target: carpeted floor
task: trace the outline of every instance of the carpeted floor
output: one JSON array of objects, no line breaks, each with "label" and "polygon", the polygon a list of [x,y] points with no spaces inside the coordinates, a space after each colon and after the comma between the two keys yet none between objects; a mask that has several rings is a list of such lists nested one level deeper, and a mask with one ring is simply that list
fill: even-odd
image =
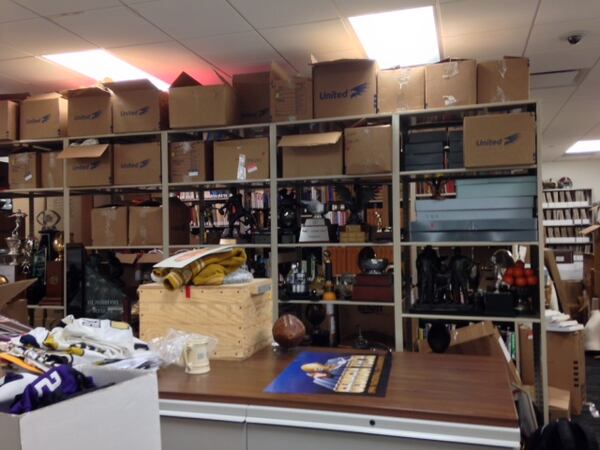
[{"label": "carpeted floor", "polygon": [[[594,359],[592,355],[588,354],[586,357],[586,371],[587,393],[587,401],[594,403],[600,412],[600,359]],[[575,418],[573,419],[585,425],[594,430],[600,443],[600,418],[596,419],[592,417],[587,406],[585,405],[581,416]]]}]

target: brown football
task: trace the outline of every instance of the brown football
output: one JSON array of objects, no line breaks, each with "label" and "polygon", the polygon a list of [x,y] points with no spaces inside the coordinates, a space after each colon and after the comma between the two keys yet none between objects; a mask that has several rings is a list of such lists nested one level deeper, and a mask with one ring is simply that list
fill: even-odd
[{"label": "brown football", "polygon": [[289,314],[284,314],[274,324],[272,330],[274,340],[283,348],[291,348],[299,345],[303,341],[306,331],[304,324],[296,316]]}]

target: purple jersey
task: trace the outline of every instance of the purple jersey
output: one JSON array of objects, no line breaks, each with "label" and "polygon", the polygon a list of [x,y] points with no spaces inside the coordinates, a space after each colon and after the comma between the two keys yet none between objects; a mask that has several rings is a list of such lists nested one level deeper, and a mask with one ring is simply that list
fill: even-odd
[{"label": "purple jersey", "polygon": [[80,372],[67,365],[60,365],[48,371],[27,386],[21,395],[16,397],[10,409],[10,413],[15,414],[20,414],[34,410],[64,400],[85,390],[95,388],[95,385],[91,377],[87,377]]}]

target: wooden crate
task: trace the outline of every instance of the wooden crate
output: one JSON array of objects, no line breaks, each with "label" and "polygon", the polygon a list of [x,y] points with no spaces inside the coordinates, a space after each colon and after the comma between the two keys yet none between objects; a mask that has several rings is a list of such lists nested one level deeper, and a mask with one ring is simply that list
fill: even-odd
[{"label": "wooden crate", "polygon": [[140,307],[140,338],[147,341],[153,338],[166,335],[170,328],[216,337],[219,342],[213,359],[232,360],[241,360],[249,357],[259,350],[271,344],[272,340],[272,300],[270,279],[256,279],[250,283],[218,286],[192,286],[173,291],[169,291],[159,284],[147,284],[139,287]]}]

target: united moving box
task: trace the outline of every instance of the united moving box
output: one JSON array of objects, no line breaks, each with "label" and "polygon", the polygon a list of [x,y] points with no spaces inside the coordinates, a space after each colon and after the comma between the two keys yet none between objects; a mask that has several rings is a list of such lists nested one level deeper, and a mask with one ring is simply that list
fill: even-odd
[{"label": "united moving box", "polygon": [[102,186],[111,185],[113,177],[112,147],[108,144],[99,144],[97,145],[88,145],[70,146],[62,151],[58,158],[67,160],[67,168],[66,173],[68,187]]},{"label": "united moving box", "polygon": [[[130,206],[129,209],[128,245],[154,245],[158,246],[162,245],[162,217],[163,211],[162,206],[156,205],[154,202],[147,206]],[[190,209],[177,198],[170,198],[169,207],[169,223],[170,245],[184,245],[189,243],[190,233]]]},{"label": "united moving box", "polygon": [[343,172],[343,150],[342,133],[338,131],[332,132],[283,136],[280,140],[278,145],[282,148],[282,173],[284,178],[306,177],[310,177],[334,175],[341,175]]},{"label": "united moving box", "polygon": [[86,136],[106,134],[112,133],[112,125],[113,117],[111,105],[111,94],[107,89],[96,86],[93,87],[71,90],[64,92],[64,96],[68,99],[68,130],[69,136]]},{"label": "united moving box", "polygon": [[547,353],[548,375],[548,384],[557,388],[569,390],[571,399],[570,412],[575,415],[581,415],[583,404],[586,400],[586,374],[584,340],[584,331],[576,331],[574,332],[547,332]]},{"label": "united moving box", "polygon": [[378,112],[383,113],[390,113],[408,110],[424,109],[425,105],[425,66],[414,67],[384,70],[379,72],[377,76],[377,92]]},{"label": "united moving box", "polygon": [[61,401],[21,415],[15,415],[0,413],[0,432],[3,450],[80,450],[84,441],[86,450],[125,449],[134,450],[161,450],[160,420],[157,376],[155,372],[138,370],[118,370],[101,367],[88,366],[80,369],[87,376],[92,377],[99,389]]},{"label": "united moving box", "polygon": [[239,105],[241,123],[260,123],[307,119],[312,118],[312,84],[310,79],[299,77],[289,76],[277,63],[271,63],[270,71],[254,73],[238,74],[233,75],[232,83]]},{"label": "united moving box", "polygon": [[39,169],[39,153],[35,152],[13,153],[9,154],[9,184],[11,189],[29,189],[38,188],[40,180]]},{"label": "united moving box", "polygon": [[132,185],[159,184],[161,181],[161,151],[159,142],[153,142],[149,143],[127,144],[114,144],[114,185]]},{"label": "united moving box", "polygon": [[[93,196],[75,195],[69,196],[70,212],[70,226],[71,242],[76,243],[80,243],[86,245],[91,245],[92,240],[91,231],[91,213],[93,206]],[[64,213],[64,197],[59,196],[57,197],[48,197],[46,200],[46,205],[45,209],[56,211],[62,219],[57,225],[58,231],[64,231],[64,224],[66,220]]]},{"label": "united moving box", "polygon": [[28,94],[5,94],[0,96],[0,140],[18,140],[19,109],[19,104],[16,100],[22,100],[27,97]]},{"label": "united moving box", "polygon": [[373,114],[377,112],[377,66],[374,60],[360,59],[344,59],[340,60],[323,62],[315,64],[312,69],[313,87],[313,106],[315,118],[331,117],[353,115]]},{"label": "united moving box", "polygon": [[475,104],[477,100],[477,91],[476,62],[473,60],[451,60],[425,66],[425,76],[426,108],[441,108],[445,107]]},{"label": "united moving box", "polygon": [[503,59],[491,61],[480,62],[477,66],[477,103],[491,103],[524,100],[529,99],[529,62],[528,58],[518,57],[504,57]]},{"label": "united moving box", "polygon": [[107,206],[105,207],[91,209],[91,224],[92,246],[128,246],[128,206]]},{"label": "united moving box", "polygon": [[204,141],[186,141],[170,143],[169,152],[169,163],[170,183],[191,182],[206,181],[211,179],[212,160],[211,143]]},{"label": "united moving box", "polygon": [[166,128],[168,116],[168,96],[155,87],[148,79],[126,81],[107,83],[103,85],[113,92],[113,129],[115,133],[157,131]]},{"label": "united moving box", "polygon": [[40,175],[42,188],[63,188],[63,160],[58,158],[60,152],[41,152],[40,157],[40,163],[41,171]]},{"label": "united moving box", "polygon": [[56,138],[66,136],[67,132],[67,116],[68,104],[66,99],[57,93],[50,93],[28,97],[21,102],[20,113],[20,139],[24,140],[29,139],[33,139]]},{"label": "united moving box", "polygon": [[214,163],[214,180],[229,180],[246,179],[250,180],[265,179],[269,178],[269,143],[268,138],[252,138],[246,139],[220,141],[215,141],[213,159]]},{"label": "united moving box", "polygon": [[169,291],[160,284],[144,284],[139,286],[140,324],[140,338],[147,341],[153,338],[165,336],[171,328],[215,337],[218,341],[215,353],[210,359],[227,360],[243,360],[271,344],[273,319],[271,288],[273,282],[269,279],[258,278],[248,283],[217,286],[191,286]]},{"label": "united moving box", "polygon": [[495,114],[465,117],[463,122],[464,134],[464,162],[466,168],[497,167],[507,167],[532,165],[536,163],[536,125],[533,115],[529,113],[514,113],[510,114]]},{"label": "united moving box", "polygon": [[345,174],[377,174],[391,172],[392,168],[392,131],[390,125],[349,128],[344,129],[344,143],[345,149],[344,153],[345,169]]},{"label": "united moving box", "polygon": [[29,322],[27,307],[27,301],[24,294],[27,288],[31,286],[39,280],[35,278],[0,285],[0,315],[7,317],[27,325]]},{"label": "united moving box", "polygon": [[169,90],[169,122],[171,128],[186,128],[229,125],[235,124],[238,118],[238,110],[234,89],[226,84],[207,86],[203,86],[183,71],[172,84]]}]

